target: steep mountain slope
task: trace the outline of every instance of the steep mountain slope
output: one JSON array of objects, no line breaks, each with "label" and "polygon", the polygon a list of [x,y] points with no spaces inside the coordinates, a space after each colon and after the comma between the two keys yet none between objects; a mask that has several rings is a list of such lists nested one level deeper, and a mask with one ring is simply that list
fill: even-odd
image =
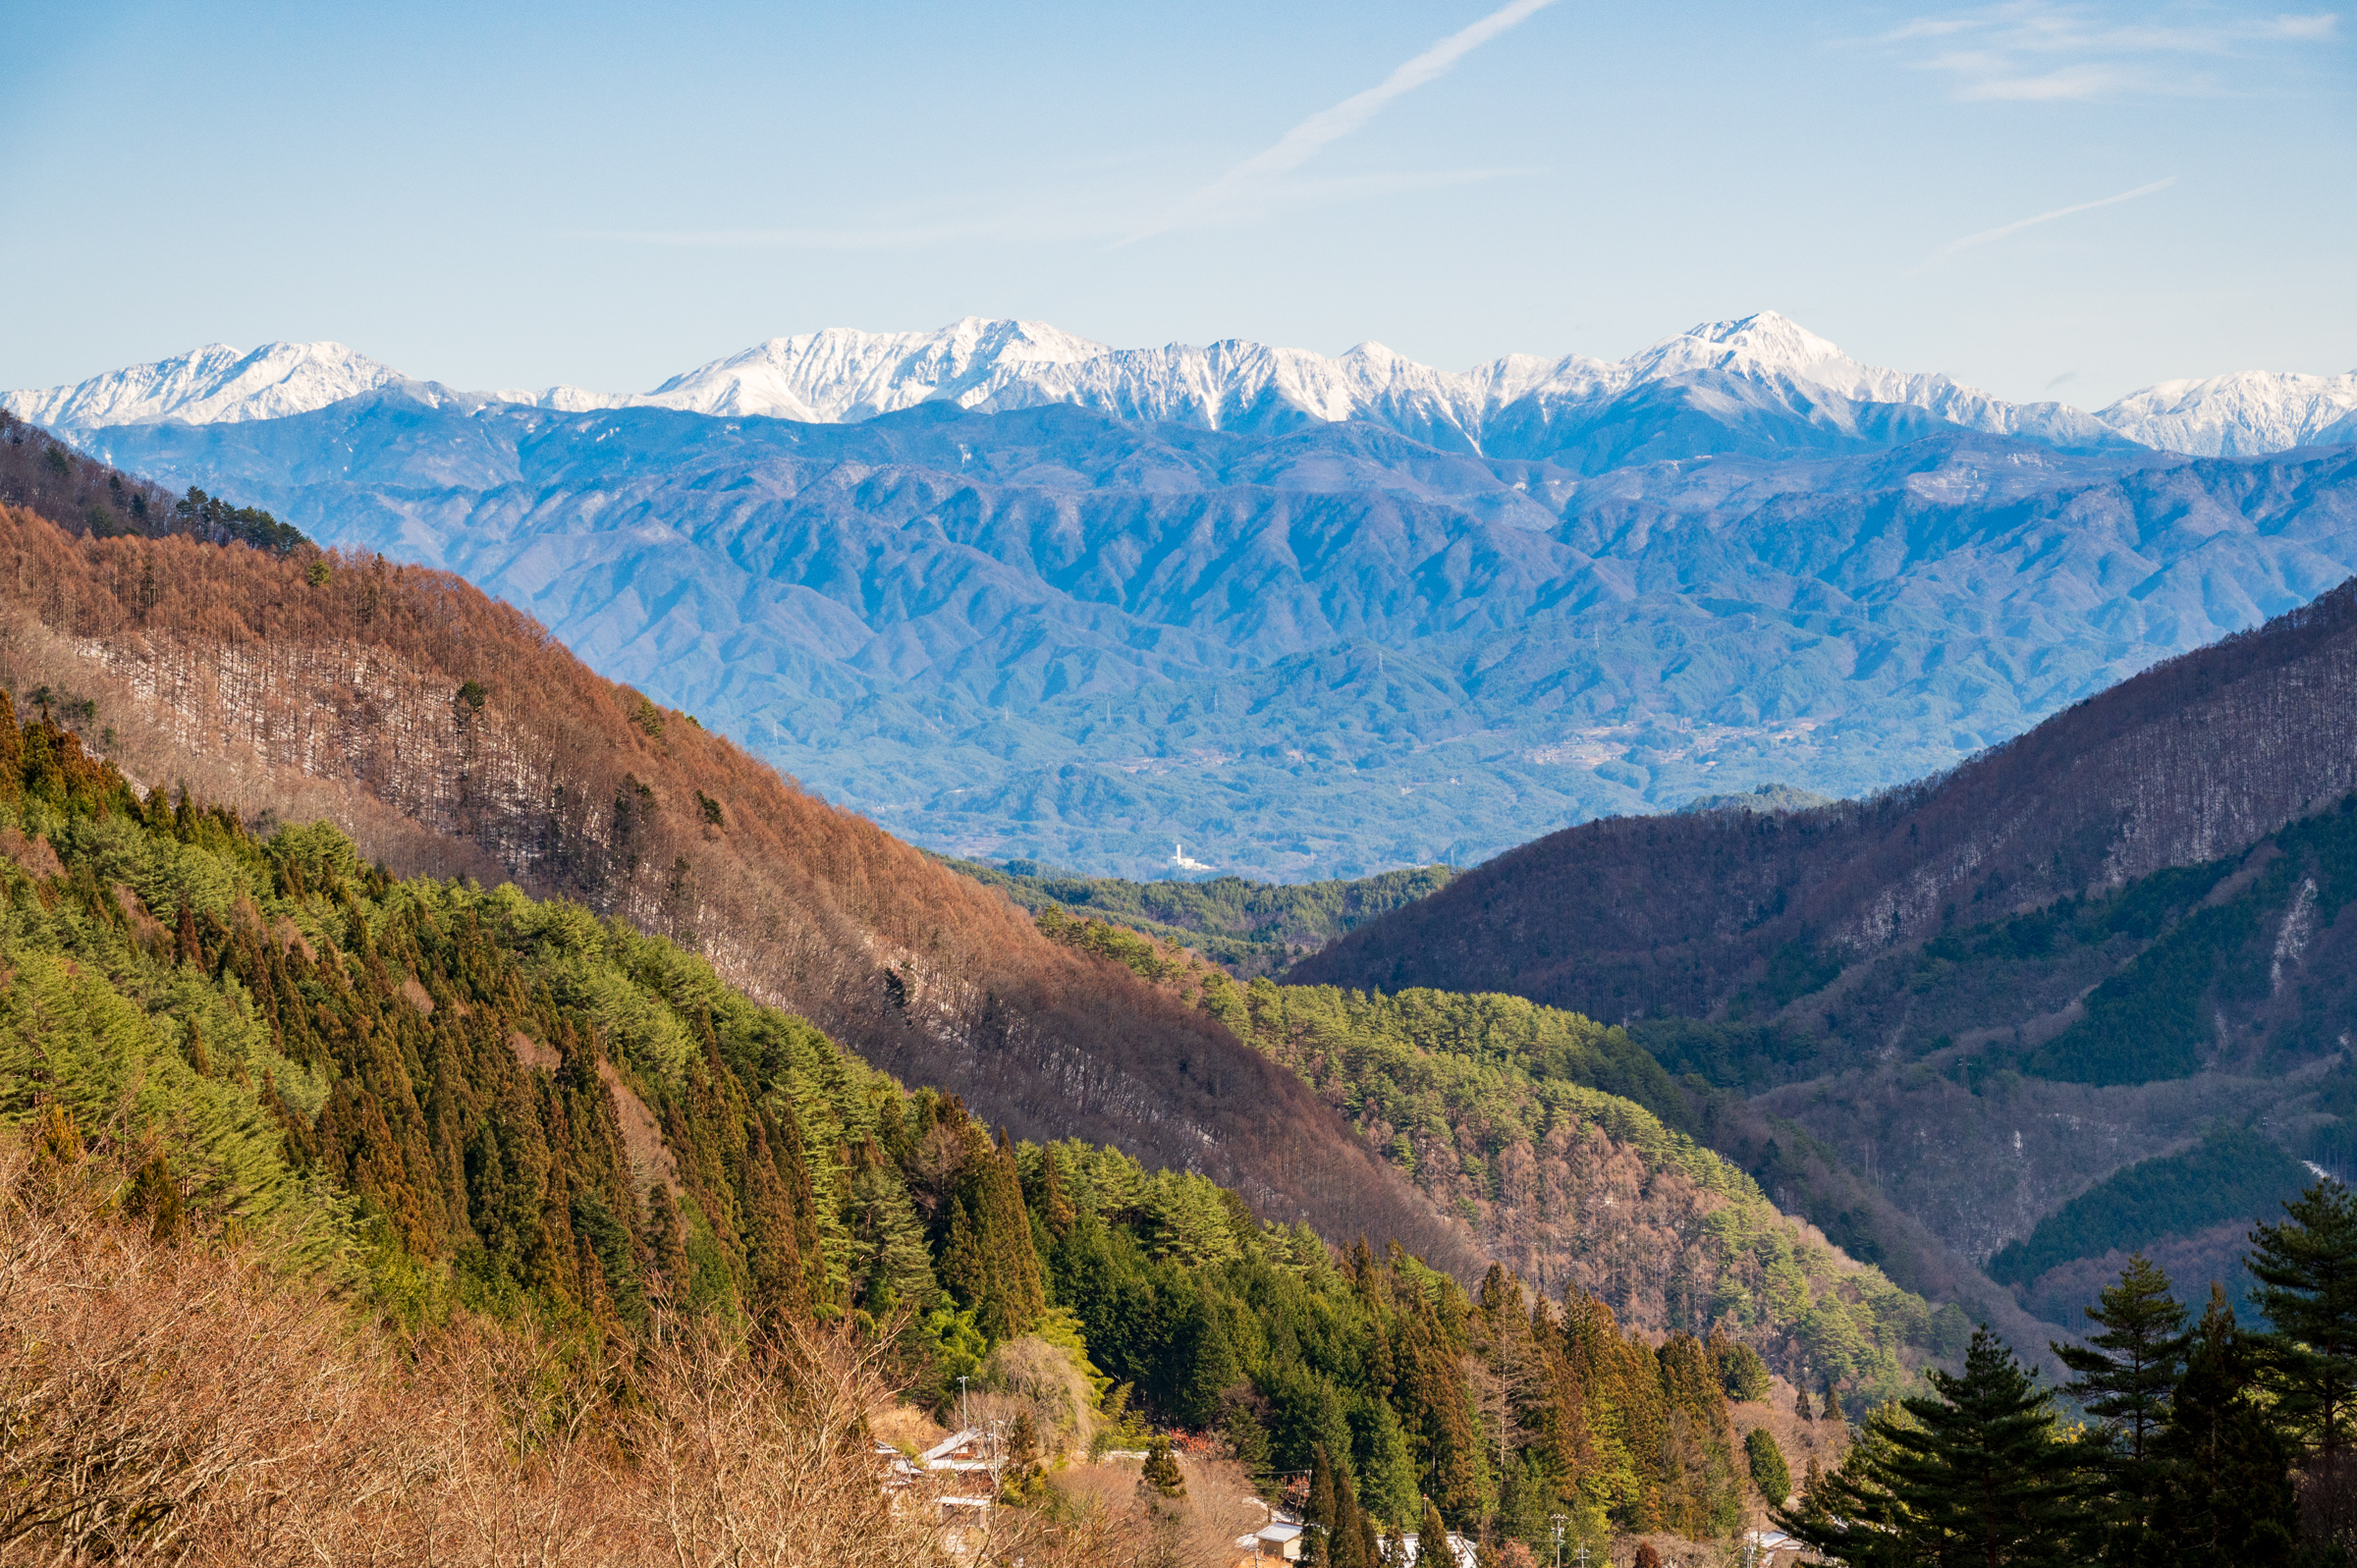
[{"label": "steep mountain slope", "polygon": [[2350,1025],[2357,1000],[2357,581],[2265,627],[2161,666],[1950,774],[1871,800],[1791,813],[1733,812],[1591,824],[1525,846],[1353,933],[1295,968],[1293,979],[1358,987],[1500,990],[1636,1023],[1632,1031],[1672,1072],[1697,1072],[1730,1094],[1710,1134],[1781,1203],[1816,1215],[1804,1183],[1783,1174],[1794,1128],[1836,1152],[1905,1212],[1970,1258],[1989,1261],[2041,1311],[2066,1312],[2102,1283],[2102,1259],[2140,1244],[2167,1245],[2188,1269],[2225,1269],[2236,1223],[2265,1214],[2247,1194],[2158,1210],[2137,1195],[2226,1123],[2255,1130],[2280,1191],[2294,1157],[2347,1169]]},{"label": "steep mountain slope", "polygon": [[1792,813],[1739,812],[1603,821],[1560,832],[1462,876],[1436,894],[1368,925],[1305,962],[1304,979],[1360,986],[1448,985],[1508,991],[1606,1017],[1705,1013],[1749,991],[1781,1003],[1842,967],[1935,934],[1958,917],[2035,907],[2064,895],[2107,893],[2150,873],[2233,852],[2356,787],[2357,581],[2252,631],[2175,659],[2084,702],[1950,773],[1869,799]]},{"label": "steep mountain slope", "polygon": [[1558,466],[1446,453],[1356,423],[1267,436],[1123,421],[1061,406],[985,416],[936,403],[838,427],[632,409],[569,414],[423,398],[401,387],[288,420],[112,428],[92,439],[138,471],[254,499],[330,542],[445,567],[526,607],[604,671],[694,711],[843,802],[945,851],[1149,874],[1178,837],[1219,868],[1293,878],[1478,858],[1563,822],[1781,782],[1835,795],[1891,784],[1946,765],[2162,658],[2288,609],[2357,568],[2353,449],[2247,463],[2053,450],[1949,431],[1867,456],[1672,461],[1587,478]]},{"label": "steep mountain slope", "polygon": [[[566,902],[372,869],[330,824],[256,835],[229,807],[135,787],[47,717],[22,724],[0,695],[0,1376],[13,1415],[0,1465],[13,1549],[71,1559],[282,1564],[359,1557],[512,1564],[518,1518],[566,1539],[539,1560],[613,1564],[742,1557],[873,1568],[1042,1560],[1087,1568],[1171,1544],[1187,1505],[1111,1506],[1045,1469],[1145,1433],[1138,1417],[1217,1431],[1240,1463],[1190,1466],[1194,1484],[1283,1495],[1283,1476],[1313,1464],[1394,1531],[1437,1502],[1459,1531],[1534,1539],[1567,1507],[1587,1537],[1616,1527],[1726,1531],[1743,1513],[1729,1398],[1766,1392],[1760,1354],[1723,1331],[1645,1338],[1589,1294],[1533,1303],[1495,1267],[1474,1295],[1396,1246],[1331,1251],[1304,1227],[1260,1222],[1237,1193],[1073,1139],[1015,1144],[927,1086],[909,1092],[795,1017],[748,1002],[700,958]],[[921,1476],[874,1449],[901,1387],[943,1416],[1016,1428],[991,1454],[989,1557],[938,1530],[935,1488],[976,1489],[974,1469]],[[1227,1544],[1238,1527],[1195,1497],[1193,1529]]]},{"label": "steep mountain slope", "polygon": [[945,870],[863,821],[821,804],[684,716],[595,677],[527,620],[448,576],[362,559],[266,555],[175,539],[71,539],[37,517],[0,511],[0,559],[10,563],[13,590],[0,616],[0,683],[55,704],[136,778],[192,781],[200,791],[292,820],[330,816],[390,865],[563,893],[694,947],[754,999],[800,1013],[882,1069],[959,1092],[977,1112],[1025,1134],[1118,1141],[1149,1162],[1223,1178],[1272,1217],[1306,1219],[1332,1236],[1395,1235],[1445,1268],[1475,1271],[1476,1253],[1428,1204],[1357,1150],[1345,1127],[1297,1081],[1198,1014],[1107,966],[1045,942],[1005,899]]}]

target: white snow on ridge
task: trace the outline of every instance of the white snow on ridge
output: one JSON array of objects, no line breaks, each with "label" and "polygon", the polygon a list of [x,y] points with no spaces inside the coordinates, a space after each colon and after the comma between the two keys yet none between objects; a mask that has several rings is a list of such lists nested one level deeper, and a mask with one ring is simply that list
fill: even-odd
[{"label": "white snow on ridge", "polygon": [[305,344],[268,343],[247,354],[218,343],[161,362],[131,367],[67,387],[11,392],[0,400],[10,411],[31,422],[55,428],[83,429],[110,425],[166,422],[209,423],[270,418],[306,411],[405,379],[400,372],[335,342]]},{"label": "white snow on ridge", "polygon": [[[1920,407],[1965,428],[2077,447],[2122,436],[2148,446],[2208,456],[2260,456],[2317,440],[2357,440],[2357,373],[2333,378],[2259,372],[2146,388],[2095,415],[2056,403],[2013,405],[1946,377],[1868,366],[1779,313],[1700,324],[1615,363],[1582,356],[1509,355],[1459,373],[1441,371],[1366,342],[1336,357],[1238,340],[1121,351],[1037,322],[969,317],[930,333],[873,333],[841,328],[772,340],[679,375],[646,394],[610,394],[570,387],[489,393],[486,400],[571,412],[641,405],[718,415],[850,423],[938,399],[988,411],[1071,403],[1126,418],[1169,420],[1215,428],[1267,425],[1272,419],[1367,420],[1432,444],[1481,451],[1484,431],[1505,409],[1555,411],[1601,403],[1646,383],[1708,376],[1739,378],[1805,408],[1832,399]],[[122,424],[262,419],[308,411],[408,378],[338,344],[269,344],[247,354],[220,345],[65,387],[6,394],[5,406],[28,420],[73,432]]]},{"label": "white snow on ridge", "polygon": [[2330,377],[2253,370],[2200,380],[2167,381],[2134,393],[2102,410],[2099,416],[2110,426],[2145,445],[2201,456],[2255,457],[2333,438],[2332,429],[2357,415],[2357,371]]}]

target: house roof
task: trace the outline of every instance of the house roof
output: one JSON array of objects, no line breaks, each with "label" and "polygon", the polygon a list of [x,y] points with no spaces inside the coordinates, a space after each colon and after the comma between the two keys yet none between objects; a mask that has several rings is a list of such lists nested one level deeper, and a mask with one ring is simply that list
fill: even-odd
[{"label": "house roof", "polygon": [[925,1451],[919,1456],[927,1465],[943,1459],[959,1449],[982,1440],[984,1434],[978,1430],[968,1428],[952,1434]]}]

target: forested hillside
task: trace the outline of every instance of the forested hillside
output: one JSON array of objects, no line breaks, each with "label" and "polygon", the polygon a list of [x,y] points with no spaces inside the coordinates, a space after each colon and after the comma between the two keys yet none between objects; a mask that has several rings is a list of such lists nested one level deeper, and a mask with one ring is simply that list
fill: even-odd
[{"label": "forested hillside", "polygon": [[1060,941],[1112,957],[1190,1000],[1317,1088],[1367,1144],[1466,1223],[1505,1264],[1550,1298],[1572,1292],[1600,1297],[1626,1324],[1656,1333],[1734,1334],[1797,1385],[1838,1385],[1853,1405],[1903,1389],[1923,1360],[1961,1353],[1968,1322],[1954,1305],[1937,1310],[1777,1212],[1751,1178],[1679,1129],[1692,1112],[1678,1087],[1622,1030],[1514,998],[1413,991],[1392,997],[1255,981],[1239,986],[1218,969],[1106,923],[1047,910],[1040,928]]},{"label": "forested hillside", "polygon": [[0,556],[17,589],[0,608],[0,682],[21,694],[48,690],[54,714],[144,784],[179,783],[279,822],[331,818],[396,872],[515,882],[534,894],[562,894],[700,952],[730,984],[811,1020],[885,1071],[953,1089],[977,1112],[1027,1137],[1086,1135],[1158,1166],[1198,1170],[1241,1191],[1262,1214],[1310,1223],[1329,1238],[1393,1237],[1469,1283],[1485,1265],[1466,1234],[1357,1146],[1341,1119],[1295,1079],[1205,1017],[1120,970],[1045,941],[1012,905],[863,821],[818,801],[685,716],[596,677],[528,620],[444,574],[300,548],[284,556],[177,537],[71,537],[35,515],[0,510]]},{"label": "forested hillside", "polygon": [[1003,892],[1034,916],[1052,907],[1074,909],[1197,951],[1242,978],[1275,972],[1378,915],[1435,892],[1456,874],[1453,867],[1436,866],[1386,873],[1356,880],[1288,884],[1252,882],[1233,877],[1146,882],[1082,876],[1016,859],[998,866],[951,859],[954,869]]},{"label": "forested hillside", "polygon": [[[1237,1193],[1075,1140],[1017,1144],[931,1087],[909,1092],[797,1018],[744,999],[696,954],[577,906],[467,882],[395,877],[323,823],[254,835],[239,814],[182,792],[139,791],[50,718],[20,724],[0,696],[0,1115],[34,1128],[41,1162],[76,1181],[118,1179],[117,1210],[153,1243],[233,1250],[272,1237],[291,1279],[348,1280],[382,1317],[436,1344],[505,1323],[581,1355],[637,1343],[651,1360],[606,1359],[586,1388],[567,1376],[562,1430],[523,1438],[527,1463],[592,1432],[676,1438],[662,1337],[728,1328],[805,1353],[827,1323],[884,1338],[898,1380],[944,1406],[960,1379],[1021,1390],[1017,1367],[1068,1366],[1081,1408],[1044,1404],[1027,1439],[1044,1461],[1137,1414],[1214,1431],[1260,1487],[1314,1473],[1311,1508],[1351,1538],[1419,1528],[1432,1507],[1452,1530],[1537,1546],[1560,1512],[1588,1540],[1613,1527],[1722,1536],[1761,1506],[1728,1401],[1767,1395],[1759,1358],[1723,1334],[1630,1335],[1597,1295],[1574,1289],[1561,1308],[1494,1267],[1475,1296],[1397,1246],[1339,1257],[1305,1227],[1264,1224]],[[148,1533],[207,1507],[214,1552],[238,1556],[253,1529],[214,1476],[150,1514],[72,1520],[82,1550],[143,1550]],[[374,1522],[391,1538],[451,1500],[431,1469],[386,1487]],[[22,1467],[95,1441],[37,1399],[24,1418],[44,1435],[0,1463],[14,1487],[33,1484]],[[249,1439],[246,1464],[353,1417],[331,1414]],[[13,1348],[0,1361],[10,1396],[50,1387]],[[25,1541],[59,1541],[67,1523],[10,1512],[0,1512]],[[1074,1544],[1018,1536],[1047,1561],[1095,1562]],[[52,1291],[47,1266],[12,1253],[17,1278]],[[233,1332],[197,1302],[183,1328]],[[679,1523],[654,1508],[640,1530]]]},{"label": "forested hillside", "polygon": [[62,522],[69,532],[103,538],[126,534],[154,538],[175,534],[222,543],[233,540],[281,554],[305,542],[300,531],[256,508],[237,506],[192,487],[177,499],[155,485],[89,459],[69,444],[0,408],[0,504],[23,507]]},{"label": "forested hillside", "polygon": [[[2171,663],[2073,710],[1957,773],[1889,796],[1811,811],[1596,824],[1527,847],[1358,931],[1299,966],[1296,977],[1485,985],[1613,1008],[1670,1071],[1713,1084],[1698,1132],[1752,1172],[1772,1196],[1871,1257],[1890,1226],[1871,1216],[1863,1238],[1800,1165],[1805,1138],[1945,1242],[1999,1273],[2032,1309],[2065,1325],[2132,1247],[2146,1247],[2186,1276],[2234,1278],[2241,1231],[2298,1183],[2299,1160],[2348,1170],[2347,1023],[2357,1002],[2357,936],[2342,914],[2357,892],[2357,799],[2349,792],[2357,740],[2357,584],[2260,631]],[[1908,1284],[1931,1283],[1889,1258]]]},{"label": "forested hillside", "polygon": [[2357,678],[2357,580],[2257,629],[2172,660],[2074,707],[1953,771],[1869,799],[1797,812],[1723,812],[1607,820],[1565,830],[1499,857],[1429,897],[1356,931],[1301,965],[1300,980],[1395,989],[1407,986],[1497,989],[1611,1019],[1708,1014],[1723,1006],[1769,1012],[1829,983],[1846,965],[1942,931],[2075,895],[2108,893],[2140,877],[2234,852],[2357,786],[2357,716],[2345,699]]}]

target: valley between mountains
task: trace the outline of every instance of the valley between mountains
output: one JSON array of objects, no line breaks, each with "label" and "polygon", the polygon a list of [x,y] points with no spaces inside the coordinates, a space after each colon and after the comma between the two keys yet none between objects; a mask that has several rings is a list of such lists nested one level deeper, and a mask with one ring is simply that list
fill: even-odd
[{"label": "valley between mountains", "polygon": [[[711,1388],[749,1401],[733,1465],[804,1466],[814,1491],[757,1527],[807,1535],[814,1560],[932,1561],[960,1536],[904,1512],[879,1526],[861,1471],[807,1447],[813,1419],[923,1425],[972,1396],[1023,1428],[1006,1496],[1173,1429],[1197,1434],[1190,1512],[1152,1506],[1105,1540],[1010,1509],[1000,1549],[1109,1563],[1122,1542],[1226,1530],[1255,1490],[1302,1505],[1289,1479],[1336,1477],[1369,1535],[1425,1527],[1530,1543],[1567,1507],[1580,1537],[1728,1534],[1771,1504],[1751,1450],[1831,1465],[1847,1430],[1795,1417],[1791,1391],[1862,1406],[1961,1343],[1966,1320],[1858,1263],[1641,1100],[1682,1117],[1675,1088],[1621,1033],[1499,998],[1368,1012],[1332,994],[1172,975],[1011,900],[785,781],[684,714],[594,676],[529,621],[447,574],[286,541],[259,517],[206,517],[19,427],[0,456],[13,491],[58,484],[154,526],[111,531],[0,511],[0,684],[7,706],[0,1103],[29,1133],[7,1257],[128,1212],[138,1266],[264,1267],[245,1246],[287,1248],[301,1290],[237,1284],[316,1336],[356,1298],[374,1333],[428,1335],[438,1361],[328,1364],[347,1403],[273,1416],[273,1360],[229,1400],[209,1460],[241,1474],[286,1463],[275,1444],[331,1434],[344,1469],[295,1465],[277,1494],[340,1552],[480,1521],[484,1487],[545,1486],[603,1562],[708,1537],[644,1500],[694,1453],[614,1469],[605,1432],[675,1440]],[[530,1357],[534,1408],[590,1424],[560,1477],[511,1476],[495,1448],[453,1448],[413,1475],[377,1407],[466,1423],[506,1356]],[[1458,1136],[1425,1111],[1499,1071],[1480,1040],[1501,1029],[1535,1044],[1473,1165],[1447,1181]],[[107,1274],[51,1275],[33,1266],[39,1303],[96,1292],[72,1353],[157,1330]],[[823,1408],[773,1407],[699,1324],[751,1334]],[[184,1503],[184,1529],[261,1561],[243,1482]],[[1361,1075],[1398,1086],[1378,1127],[1344,1089]],[[75,1383],[37,1418],[72,1452]],[[754,1487],[708,1528],[746,1527],[769,1494]]]},{"label": "valley between mountains", "polygon": [[[636,396],[453,393],[326,345],[214,351],[32,395],[0,419],[0,1107],[8,1121],[0,1310],[64,1314],[92,1367],[123,1332],[169,1338],[149,1276],[283,1315],[289,1346],[361,1335],[309,1406],[210,1383],[214,1477],[172,1507],[208,1561],[427,1550],[485,1497],[576,1520],[579,1561],[704,1550],[752,1515],[810,1561],[1213,1562],[1270,1501],[1310,1515],[1329,1561],[1376,1565],[1403,1533],[1524,1562],[1553,1542],[1734,1541],[1854,1452],[1847,1421],[2001,1340],[2050,1374],[2133,1254],[2242,1297],[2251,1226],[2357,1167],[2357,393],[2325,376],[2165,385],[2092,414],[1860,365],[1778,316],[1702,326],[1623,362],[1508,360],[1452,377],[1374,351],[1111,350],[1023,322],[779,341]],[[980,1394],[993,1428],[984,1537],[935,1507],[878,1514],[874,1436],[917,1456]],[[9,1362],[63,1475],[105,1390]],[[528,1466],[487,1439],[419,1468],[384,1412],[413,1406],[457,1432],[545,1422]],[[66,1515],[85,1555],[134,1542],[138,1481]],[[312,1537],[271,1536],[259,1478],[307,1441],[282,1491]],[[686,1477],[726,1499],[692,1520],[649,1500]],[[1057,1511],[1067,1472],[1111,1488],[1096,1512]],[[742,1452],[694,1423],[736,1400]],[[795,1498],[745,1482],[756,1470],[809,1478]]]}]

